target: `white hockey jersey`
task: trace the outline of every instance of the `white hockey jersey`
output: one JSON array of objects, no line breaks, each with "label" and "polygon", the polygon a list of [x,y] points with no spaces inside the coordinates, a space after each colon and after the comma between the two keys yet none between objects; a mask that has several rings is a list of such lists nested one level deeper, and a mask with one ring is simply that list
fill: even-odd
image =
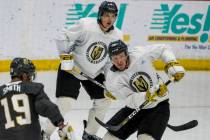
[{"label": "white hockey jersey", "polygon": [[115,41],[119,39],[122,39],[122,35],[123,36],[121,31],[115,27],[114,29],[107,33],[102,31],[100,27],[95,18],[82,18],[79,22],[79,23],[73,26],[71,27],[73,28],[63,30],[56,40],[56,43],[60,54],[73,52],[75,65],[80,68],[82,72],[93,78],[97,76],[106,66],[110,66],[107,63],[109,62],[108,53],[108,46],[110,42]]},{"label": "white hockey jersey", "polygon": [[[129,51],[129,66],[126,70],[122,71],[115,71],[109,70],[106,79],[106,84],[105,82],[106,87],[117,99],[121,99],[126,100],[126,105],[131,108],[136,108],[140,106],[145,100],[145,95],[147,90],[150,90],[151,93],[158,89],[159,81],[160,81],[158,77],[155,69],[152,63],[152,61],[156,60],[157,59],[161,59],[166,63],[170,61],[175,61],[176,59],[172,52],[168,49],[169,47],[165,45],[159,44],[160,45],[155,45],[143,47],[138,46]],[[144,109],[152,108],[154,107],[159,103],[167,99],[168,99],[168,93],[163,97],[157,98],[157,101],[147,105]]]}]

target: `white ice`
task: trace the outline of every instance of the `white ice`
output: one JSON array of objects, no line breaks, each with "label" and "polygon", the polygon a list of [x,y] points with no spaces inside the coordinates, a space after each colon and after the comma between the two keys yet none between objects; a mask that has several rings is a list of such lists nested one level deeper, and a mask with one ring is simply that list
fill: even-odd
[{"label": "white ice", "polygon": [[[180,132],[176,132],[171,130],[167,128],[163,136],[162,140],[209,140],[210,138],[210,86],[209,81],[210,83],[210,72],[189,72],[189,70],[183,80],[176,84],[172,84],[169,86],[170,92],[171,116],[168,124],[178,125],[195,119],[199,122],[198,126],[192,129]],[[91,106],[92,102],[89,98],[82,87],[79,97],[77,101],[74,105],[72,110],[64,117],[69,120],[75,129],[75,133],[78,139],[80,140],[83,132],[83,127],[82,120],[87,118],[88,110]],[[46,71],[44,72],[38,72],[36,81],[44,83],[45,87],[45,90],[51,99],[55,102],[55,98],[56,72],[54,71]],[[114,102],[110,108],[110,109],[106,116],[105,121],[109,119],[124,103],[120,101],[118,102]],[[10,77],[9,78],[9,73],[0,73],[0,84],[2,84],[9,81]],[[104,128],[100,128],[97,135],[102,137],[106,131]],[[53,140],[59,140],[59,139],[55,130],[51,138]],[[136,140],[136,133],[135,135],[130,136],[128,140]],[[45,120],[44,118],[41,118],[41,123],[43,124]],[[167,79],[165,75],[161,72],[165,79]]]}]

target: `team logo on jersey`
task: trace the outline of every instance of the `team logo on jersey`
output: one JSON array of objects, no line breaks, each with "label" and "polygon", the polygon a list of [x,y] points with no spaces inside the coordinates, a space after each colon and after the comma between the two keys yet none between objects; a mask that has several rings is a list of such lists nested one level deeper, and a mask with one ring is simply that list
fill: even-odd
[{"label": "team logo on jersey", "polygon": [[151,78],[147,73],[143,72],[138,72],[134,74],[133,74],[130,80],[130,85],[135,92],[144,92],[146,91],[153,86],[152,80]]},{"label": "team logo on jersey", "polygon": [[106,57],[107,53],[107,47],[105,43],[101,42],[95,42],[94,44],[93,42],[87,50],[86,55],[88,60],[92,63],[96,64],[100,62]]}]

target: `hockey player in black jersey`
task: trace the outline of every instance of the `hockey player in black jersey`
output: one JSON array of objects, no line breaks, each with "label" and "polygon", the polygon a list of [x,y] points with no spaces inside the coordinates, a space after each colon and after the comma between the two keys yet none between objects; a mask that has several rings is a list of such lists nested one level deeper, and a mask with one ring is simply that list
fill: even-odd
[{"label": "hockey player in black jersey", "polygon": [[0,140],[41,140],[41,130],[39,120],[39,115],[49,118],[52,123],[59,128],[59,134],[62,140],[65,136],[68,139],[67,134],[68,133],[68,137],[72,136],[72,132],[68,132],[70,130],[71,126],[64,124],[64,120],[58,108],[55,104],[51,102],[44,91],[44,85],[40,83],[36,83],[31,81],[35,78],[35,67],[33,63],[29,59],[25,58],[15,58],[11,63],[10,68],[11,82],[0,86]]}]

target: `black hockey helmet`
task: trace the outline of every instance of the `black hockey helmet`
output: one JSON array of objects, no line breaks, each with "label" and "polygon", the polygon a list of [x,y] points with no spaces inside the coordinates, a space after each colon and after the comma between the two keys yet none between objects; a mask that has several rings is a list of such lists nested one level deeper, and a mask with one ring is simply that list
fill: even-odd
[{"label": "black hockey helmet", "polygon": [[108,48],[108,52],[110,59],[112,55],[116,55],[122,52],[125,52],[125,54],[128,54],[128,48],[126,44],[122,41],[120,40],[116,40],[118,41],[114,41],[109,44]]},{"label": "black hockey helmet", "polygon": [[98,19],[97,19],[99,23],[101,19],[101,17],[104,13],[105,12],[109,12],[113,13],[117,16],[118,11],[117,4],[116,6],[115,2],[105,1],[103,1],[99,7],[98,14]]},{"label": "black hockey helmet", "polygon": [[29,78],[32,80],[35,79],[35,66],[32,62],[32,61],[26,58],[16,57],[18,58],[14,58],[11,63],[10,68],[10,74],[12,78],[16,77],[21,78],[23,73],[25,73],[28,77]]}]

